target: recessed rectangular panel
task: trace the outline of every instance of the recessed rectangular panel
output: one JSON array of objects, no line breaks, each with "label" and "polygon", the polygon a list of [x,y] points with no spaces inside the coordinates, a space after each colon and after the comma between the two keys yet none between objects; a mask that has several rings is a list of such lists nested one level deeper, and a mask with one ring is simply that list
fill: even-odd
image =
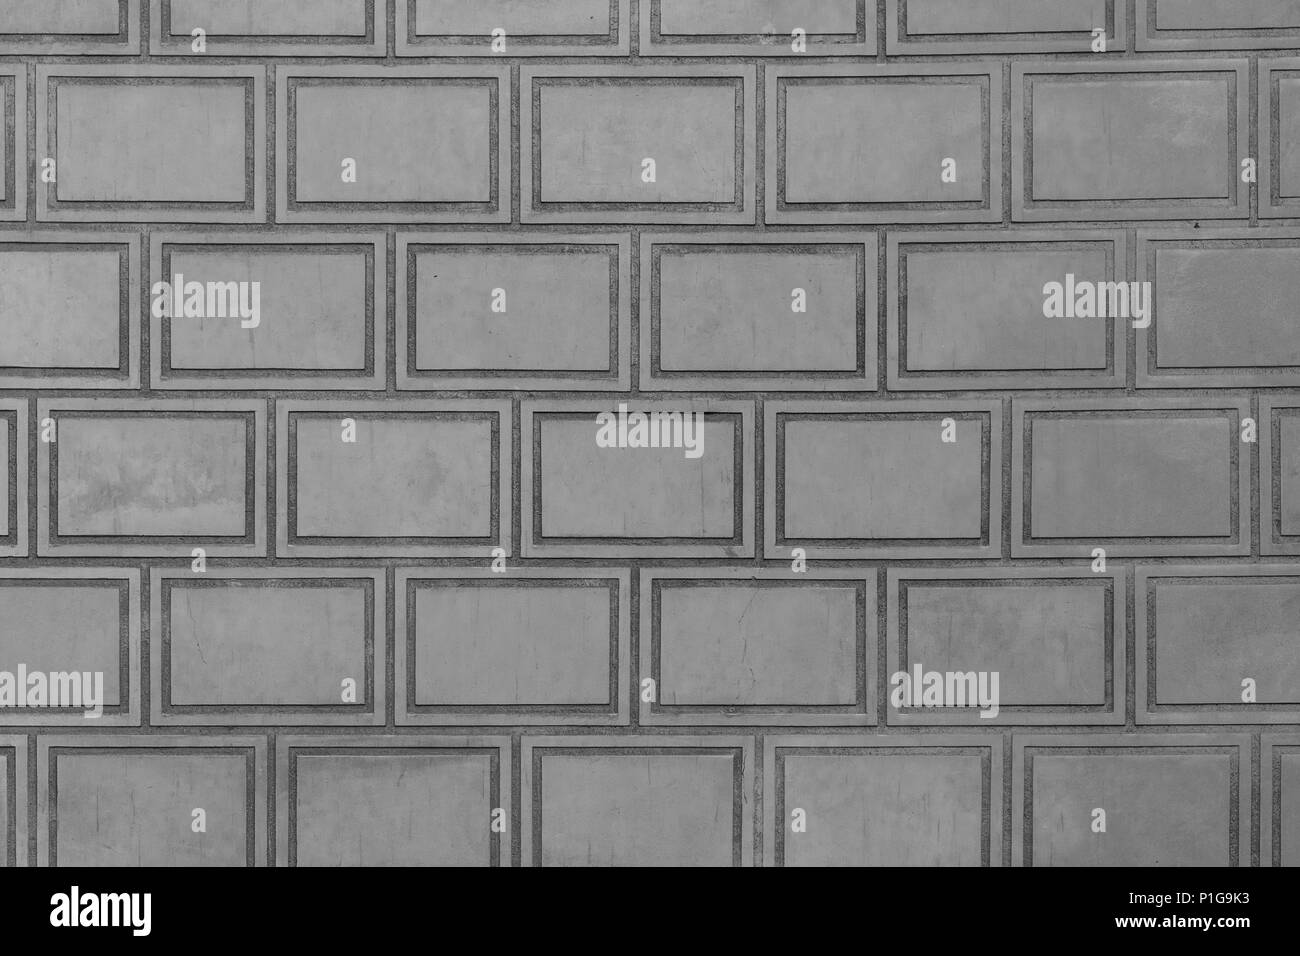
[{"label": "recessed rectangular panel", "polygon": [[384,280],[387,258],[382,238],[364,234],[327,236],[280,234],[273,238],[251,235],[170,233],[152,237],[151,336],[155,388],[382,388],[386,339]]},{"label": "recessed rectangular panel", "polygon": [[42,517],[40,549],[59,554],[123,553],[190,556],[193,548],[203,546],[208,554],[252,553],[263,546],[265,517],[265,403],[229,400],[132,401],[52,399],[41,402],[41,418],[50,420],[57,440],[38,443],[38,503]]},{"label": "recessed rectangular panel", "polygon": [[335,737],[319,736],[280,736],[277,743],[277,865],[290,867],[393,866],[509,866],[510,840],[496,826],[496,820],[508,820],[512,788],[509,738],[400,736]]},{"label": "recessed rectangular panel", "polygon": [[768,402],[765,435],[766,555],[785,558],[794,547],[805,549],[809,557],[911,557],[985,553],[996,549],[1000,523],[999,493],[993,488],[999,479],[1000,407],[995,403],[960,402],[943,407],[929,402],[872,404]]},{"label": "recessed rectangular panel", "polygon": [[277,216],[281,222],[499,222],[508,220],[510,192],[508,74],[505,68],[472,67],[282,66],[277,67]]},{"label": "recessed rectangular panel", "polygon": [[521,208],[524,222],[648,222],[753,223],[754,110],[754,67],[737,65],[691,69],[680,66],[661,67],[652,73],[615,66],[522,68],[520,78],[522,154],[526,169],[521,172]]},{"label": "recessed rectangular panel", "polygon": [[1249,456],[1241,439],[1241,420],[1249,416],[1243,403],[1148,398],[1142,402],[1086,400],[1067,404],[1019,401],[1015,404],[1013,464],[1013,555],[1088,555],[1100,546],[1109,554],[1238,554],[1249,550]]},{"label": "recessed rectangular panel", "polygon": [[1012,71],[1012,219],[1018,221],[1162,219],[1244,219],[1248,214],[1248,191],[1239,180],[1239,164],[1244,155],[1248,125],[1248,76],[1243,60],[1214,60],[1128,65],[1116,63],[1016,64]]},{"label": "recessed rectangular panel", "polygon": [[630,48],[631,25],[628,0],[568,0],[564,3],[539,3],[528,0],[398,0],[396,7],[397,22],[396,51],[399,56],[481,55],[486,56],[577,56],[626,55]]},{"label": "recessed rectangular panel", "polygon": [[0,222],[27,220],[27,150],[28,124],[25,119],[28,101],[27,72],[21,65],[0,68]]},{"label": "recessed rectangular panel", "polygon": [[867,0],[727,0],[703,4],[687,0],[649,0],[640,7],[641,19],[640,48],[641,55],[763,55],[873,55],[877,50],[875,5]]},{"label": "recessed rectangular panel", "polygon": [[1001,150],[995,147],[995,131],[1001,129],[1001,75],[986,67],[961,65],[943,66],[781,66],[767,70],[766,183],[767,218],[773,223],[986,222],[1001,219]]},{"label": "recessed rectangular panel", "polygon": [[0,400],[0,557],[23,556],[28,553],[27,525],[28,521],[28,436],[27,431],[28,403],[24,400]]},{"label": "recessed rectangular panel", "polygon": [[510,506],[508,478],[509,405],[494,401],[336,404],[282,401],[278,403],[278,549],[283,555],[336,556],[351,554],[489,554],[494,547],[508,542]]},{"label": "recessed rectangular panel", "polygon": [[1015,740],[1013,860],[1017,866],[1248,866],[1250,814],[1249,739],[1230,735],[1123,735],[1024,736]]},{"label": "recessed rectangular panel", "polygon": [[1300,36],[1300,6],[1293,0],[1239,0],[1227,4],[1209,0],[1136,0],[1137,50],[1228,50],[1294,48]]},{"label": "recessed rectangular panel", "polygon": [[697,401],[675,402],[657,399],[632,402],[526,402],[524,406],[523,447],[524,554],[554,556],[631,555],[736,556],[752,550],[752,406],[737,402]]},{"label": "recessed rectangular panel", "polygon": [[522,859],[525,866],[745,866],[752,860],[752,739],[731,737],[650,737],[637,735],[617,738],[583,736],[524,738],[522,759],[524,823]]},{"label": "recessed rectangular panel", "polygon": [[1097,52],[1098,30],[1104,38],[1104,52],[1124,50],[1127,42],[1124,0],[885,0],[887,51],[890,55],[1023,53],[1038,52]]},{"label": "recessed rectangular panel", "polygon": [[826,571],[794,579],[786,572],[727,569],[660,569],[643,572],[641,584],[641,673],[655,681],[654,700],[641,702],[642,724],[772,724],[861,725],[875,722],[876,589],[874,573]]},{"label": "recessed rectangular panel", "polygon": [[397,596],[397,720],[399,724],[626,724],[630,585],[625,572],[596,569],[512,569],[504,576],[487,569],[400,570]]},{"label": "recessed rectangular panel", "polygon": [[1270,228],[1265,236],[1249,230],[1144,230],[1138,235],[1138,280],[1150,283],[1153,297],[1150,326],[1137,331],[1138,385],[1152,387],[1286,386],[1300,382],[1300,340],[1290,305],[1300,294],[1300,236],[1293,230]]},{"label": "recessed rectangular panel", "polygon": [[[1283,59],[1267,59],[1260,62],[1259,75],[1258,118],[1259,142],[1258,151],[1259,215],[1268,218],[1295,217],[1300,206],[1300,154],[1296,145],[1300,140],[1300,57]],[[1293,47],[1296,41],[1290,41],[1284,46]]]},{"label": "recessed rectangular panel", "polygon": [[789,236],[758,241],[751,234],[644,236],[641,245],[642,387],[658,390],[712,389],[725,382],[729,387],[780,390],[871,390],[875,385],[877,343],[871,315],[877,298],[877,240],[827,234]]},{"label": "recessed rectangular panel", "polygon": [[139,385],[139,295],[140,249],[136,236],[125,234],[39,231],[22,236],[12,235],[0,240],[0,383],[16,388],[43,387],[131,388]]},{"label": "recessed rectangular panel", "polygon": [[1300,577],[1284,565],[1263,564],[1250,566],[1142,567],[1137,578],[1138,678],[1138,722],[1155,724],[1224,723],[1282,723],[1294,721],[1300,708],[1300,674],[1295,655],[1295,609],[1300,600]]},{"label": "recessed rectangular panel", "polygon": [[[151,0],[150,12],[151,33],[150,52],[154,54],[267,56],[272,55],[383,55],[385,47],[385,5],[382,0],[312,0],[306,3],[268,3],[257,0]],[[203,49],[196,52],[194,42],[195,30],[203,31]]]},{"label": "recessed rectangular panel", "polygon": [[140,582],[136,571],[106,568],[48,569],[9,569],[0,573],[0,618],[6,623],[0,630],[0,667],[14,687],[11,701],[0,709],[0,723],[10,726],[78,726],[84,728],[140,724]]},{"label": "recessed rectangular panel", "polygon": [[888,711],[890,724],[955,724],[982,727],[1004,724],[1110,724],[1123,722],[1126,592],[1120,574],[1021,568],[993,569],[891,569],[888,587],[889,641],[887,653],[891,696]]},{"label": "recessed rectangular panel", "polygon": [[403,389],[507,388],[578,389],[625,387],[630,380],[630,241],[625,237],[495,235],[491,236],[404,234],[398,241],[397,331],[399,342],[398,384]]},{"label": "recessed rectangular panel", "polygon": [[1261,772],[1262,793],[1260,819],[1260,866],[1292,866],[1300,864],[1300,735],[1266,735],[1262,737]]},{"label": "recessed rectangular panel", "polygon": [[5,4],[4,21],[0,26],[0,45],[7,55],[18,54],[48,55],[52,54],[133,55],[140,52],[139,34],[140,12],[139,0],[78,0],[74,2],[51,2],[47,0],[10,0]]},{"label": "recessed rectangular panel", "polygon": [[384,679],[385,645],[382,620],[385,591],[381,574],[353,569],[221,569],[211,569],[200,576],[155,569],[151,591],[153,605],[151,630],[153,723],[163,724],[375,724],[384,721]]},{"label": "recessed rectangular panel", "polygon": [[39,866],[165,866],[252,867],[266,864],[266,744],[264,738],[227,737],[117,736],[40,737],[37,773],[38,824],[37,841]]},{"label": "recessed rectangular panel", "polygon": [[1126,315],[1114,315],[1108,304],[1104,315],[1076,318],[1073,308],[1052,309],[1048,293],[1054,283],[1065,297],[1074,285],[1123,290],[1122,306],[1130,309],[1124,237],[1120,233],[1069,232],[975,232],[966,230],[890,235],[887,262],[888,370],[890,390],[979,389],[1045,387],[1119,386],[1124,380]]},{"label": "recessed rectangular panel", "polygon": [[1300,407],[1292,400],[1279,396],[1264,395],[1259,402],[1258,436],[1260,469],[1260,543],[1262,553],[1268,555],[1288,555],[1300,553]]},{"label": "recessed rectangular panel", "polygon": [[257,222],[265,217],[265,72],[251,67],[48,66],[37,69],[37,149],[56,161],[57,179],[41,182],[37,191],[37,219],[44,221]]},{"label": "recessed rectangular panel", "polygon": [[0,736],[0,867],[26,866],[30,863],[28,839],[28,797],[29,763],[27,736]]}]

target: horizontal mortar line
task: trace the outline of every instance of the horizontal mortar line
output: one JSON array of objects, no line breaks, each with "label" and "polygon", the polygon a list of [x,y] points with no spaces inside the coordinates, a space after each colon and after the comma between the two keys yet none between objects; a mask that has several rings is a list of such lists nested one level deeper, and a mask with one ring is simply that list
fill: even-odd
[{"label": "horizontal mortar line", "polygon": [[[908,558],[808,558],[808,577],[815,578],[817,570],[849,570],[896,569],[910,571],[961,569],[994,571],[1009,569],[1057,569],[1078,571],[1083,578],[1091,574],[1092,555],[1081,553],[1078,557]],[[235,571],[247,569],[309,569],[332,566],[360,570],[407,569],[483,569],[491,565],[491,555],[459,557],[402,557],[367,555],[310,558],[250,556],[246,558],[220,556],[207,558],[208,570]],[[616,558],[586,557],[509,558],[507,571],[498,580],[511,581],[510,570],[614,569],[700,569],[722,571],[732,568],[757,571],[789,571],[790,558],[672,557],[638,557]],[[129,570],[144,567],[158,570],[181,571],[189,567],[191,556],[158,557],[106,554],[102,556],[45,556],[0,558],[0,572],[27,569],[64,569]],[[1127,567],[1194,565],[1209,567],[1300,566],[1300,555],[1216,555],[1159,555],[1148,557],[1108,557],[1108,565]],[[1092,546],[1092,540],[1078,539],[1081,550]],[[804,575],[791,572],[790,581],[804,580]]]},{"label": "horizontal mortar line", "polygon": [[1089,735],[1105,734],[1121,740],[1144,734],[1177,736],[1191,734],[1234,736],[1248,734],[1286,734],[1299,724],[1138,724],[1134,730],[1119,724],[983,724],[805,725],[702,724],[692,725],[642,724],[638,726],[599,724],[474,725],[470,724],[398,724],[394,730],[382,726],[258,724],[234,725],[152,724],[144,734],[141,727],[126,726],[91,728],[78,725],[0,725],[0,733],[34,734],[44,737],[73,736],[100,737],[131,736],[221,736],[260,737],[268,735],[374,737],[405,736],[507,736],[520,733],[525,740],[531,737],[596,735],[613,737],[648,736],[732,736],[751,737],[759,735],[874,737],[883,736],[903,738],[968,734],[996,740],[1005,734],[1022,737]]},{"label": "horizontal mortar line", "polygon": [[122,52],[46,53],[42,52],[0,53],[0,64],[72,65],[82,63],[98,66],[166,66],[180,69],[204,65],[376,66],[497,65],[507,66],[634,65],[650,69],[657,65],[701,66],[717,63],[784,67],[801,65],[825,67],[840,65],[862,66],[1029,62],[1039,65],[1088,62],[1126,66],[1182,60],[1218,60],[1257,57],[1287,58],[1296,56],[1296,47],[1283,41],[1294,38],[1280,37],[1278,46],[1201,49],[1112,50],[1100,55],[1085,47],[1092,35],[1079,31],[1082,50],[1066,50],[1029,47],[1012,51],[974,52],[887,53],[881,41],[876,52],[759,54],[749,50],[732,53],[683,54],[673,53],[610,53],[466,54],[327,54],[315,53],[289,54],[212,53],[200,54]]},{"label": "horizontal mortar line", "polygon": [[[756,237],[817,232],[837,232],[870,234],[978,231],[996,233],[1068,231],[1105,232],[1128,229],[1152,231],[1204,231],[1207,240],[1224,231],[1242,231],[1250,237],[1296,228],[1300,217],[1265,217],[1252,226],[1244,215],[1233,218],[1147,219],[1138,218],[972,221],[961,219],[929,222],[872,220],[827,223],[782,221],[760,224],[741,222],[700,223],[633,219],[622,221],[592,221],[478,222],[461,220],[436,222],[402,219],[378,220],[209,222],[141,220],[55,220],[0,222],[0,235],[37,233],[44,231],[83,232],[103,231],[173,233],[316,233],[349,232],[427,235],[446,232],[487,233],[568,232],[578,234],[634,233],[751,234]],[[1191,242],[1198,237],[1182,237]]]},{"label": "horizontal mortar line", "polygon": [[150,220],[88,220],[66,219],[0,223],[0,236],[62,231],[91,232],[106,231],[129,232],[278,234],[347,232],[378,233],[389,231],[419,235],[447,232],[493,234],[563,233],[604,235],[634,232],[678,234],[751,233],[756,237],[818,232],[876,234],[923,232],[1043,232],[1062,230],[1105,232],[1120,229],[1137,229],[1155,232],[1193,229],[1204,230],[1207,239],[1227,230],[1249,230],[1251,238],[1300,226],[1300,217],[1268,217],[1253,223],[1244,215],[1233,218],[1054,220],[1029,220],[1010,222],[884,222],[874,221],[829,223],[769,222],[762,226],[752,223],[678,223],[669,221],[585,222],[478,223],[459,221],[441,223],[394,220],[367,222],[353,220],[325,222],[169,222]]},{"label": "horizontal mortar line", "polygon": [[[1065,401],[1091,399],[1125,399],[1125,405],[1137,408],[1142,398],[1205,399],[1228,403],[1256,396],[1300,399],[1300,386],[1139,387],[1133,392],[1119,384],[1105,387],[1067,388],[1037,387],[981,389],[866,391],[788,390],[701,390],[677,391],[654,389],[634,397],[648,404],[706,400],[719,401],[814,402],[839,404],[931,402],[1011,399],[1037,397]],[[628,402],[633,397],[630,390],[409,389],[388,393],[384,389],[364,390],[263,389],[232,387],[224,389],[150,389],[104,388],[64,389],[0,388],[0,398],[114,400],[130,408],[135,402],[218,400],[233,402],[252,400],[278,400],[340,404],[374,402],[400,404],[404,401],[499,401],[516,397],[524,402],[594,404],[612,400]]]}]

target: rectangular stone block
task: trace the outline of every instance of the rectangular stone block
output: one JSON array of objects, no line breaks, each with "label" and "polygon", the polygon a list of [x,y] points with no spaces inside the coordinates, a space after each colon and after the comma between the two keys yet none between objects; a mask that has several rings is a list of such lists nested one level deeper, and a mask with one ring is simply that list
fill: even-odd
[{"label": "rectangular stone block", "polygon": [[4,451],[3,458],[0,462],[4,465],[3,476],[0,480],[0,491],[4,491],[4,514],[0,521],[0,533],[13,540],[8,546],[16,548],[17,542],[16,534],[20,529],[20,523],[15,519],[20,497],[18,489],[18,445],[22,444],[25,451],[25,440],[16,424],[18,412],[26,410],[16,402],[4,409],[4,414],[0,416],[0,435]]},{"label": "rectangular stone block", "polygon": [[1126,2],[1113,0],[886,0],[886,48],[888,55],[1017,53],[1034,52],[1094,52],[1094,30],[1104,30],[1107,53],[1127,48]]},{"label": "rectangular stone block", "polygon": [[877,342],[874,308],[877,298],[878,237],[828,233],[782,235],[779,239],[738,232],[641,236],[641,388],[648,390],[706,390],[718,388],[780,390],[872,390],[876,389]]},{"label": "rectangular stone block", "polygon": [[1261,837],[1260,852],[1260,866],[1300,866],[1300,735],[1263,735],[1262,741],[1261,778],[1262,802],[1260,820]]},{"label": "rectangular stone block", "polygon": [[641,725],[871,725],[876,723],[877,632],[876,571],[819,569],[806,575],[792,576],[787,569],[763,570],[748,568],[689,569],[642,569],[640,588],[640,675],[654,680],[654,700],[639,699]]},{"label": "rectangular stone block", "polygon": [[1300,404],[1281,396],[1265,395],[1259,401],[1258,437],[1259,441],[1261,524],[1260,543],[1261,553],[1267,555],[1300,555]]},{"label": "rectangular stone block", "polygon": [[1300,718],[1300,668],[1295,652],[1295,608],[1300,602],[1300,574],[1287,565],[1161,566],[1138,567],[1136,580],[1137,686],[1137,722],[1148,724],[1249,724],[1296,723]]},{"label": "rectangular stone block", "polygon": [[35,194],[38,221],[214,222],[249,223],[265,220],[265,71],[255,67],[144,66],[124,65],[40,65],[36,74],[36,155],[56,160],[57,181],[39,184]]},{"label": "rectangular stone block", "polygon": [[343,404],[318,401],[277,401],[277,554],[282,557],[338,557],[358,555],[441,557],[450,556],[489,557],[494,548],[511,549],[511,407],[509,401],[390,401]]},{"label": "rectangular stone block", "polygon": [[51,419],[55,441],[37,441],[39,535],[37,553],[56,556],[107,555],[191,556],[192,549],[203,548],[209,557],[266,554],[266,402],[247,400],[131,400],[58,398],[39,401],[39,419]]},{"label": "rectangular stone block", "polygon": [[[150,0],[150,54],[254,56],[327,56],[331,55],[384,56],[386,44],[386,4],[381,0],[313,0],[307,3],[268,3],[257,0]],[[193,30],[204,30],[204,51],[193,50]]]},{"label": "rectangular stone block", "polygon": [[[1125,718],[1126,586],[1122,569],[1093,574],[1086,566],[1082,570],[1046,568],[967,569],[890,569],[888,579],[888,723],[892,725],[963,725],[985,727],[1006,724],[1122,724]],[[943,678],[945,694],[933,701],[919,698],[931,673]],[[912,695],[905,698],[900,674],[905,676]],[[978,697],[983,689],[994,706],[987,706]]]},{"label": "rectangular stone block", "polygon": [[513,829],[510,737],[340,736],[278,736],[276,764],[277,778],[276,865],[296,867],[451,866],[509,866],[510,838],[492,830],[494,812],[503,808],[507,825]]},{"label": "rectangular stone block", "polygon": [[637,68],[617,65],[526,67],[520,68],[521,163],[531,164],[531,174],[520,173],[523,222],[637,223],[754,223],[755,113],[755,67],[734,63],[723,66]]},{"label": "rectangular stone block", "polygon": [[1259,216],[1270,218],[1300,216],[1300,56],[1286,59],[1266,59],[1259,62],[1258,99],[1259,162],[1258,175]]},{"label": "rectangular stone block", "polygon": [[[381,234],[353,233],[332,235],[279,232],[272,236],[253,234],[153,233],[150,260],[152,385],[164,389],[246,388],[251,389],[384,389],[387,334],[385,286],[387,263],[385,239]],[[201,316],[159,315],[185,309],[190,283],[200,283],[203,294]],[[184,288],[174,289],[179,274]]]},{"label": "rectangular stone block", "polygon": [[[765,865],[782,867],[943,866],[1002,866],[1003,745],[997,736],[816,736],[775,736],[764,737]],[[801,811],[806,830],[792,831],[796,811]]]},{"label": "rectangular stone block", "polygon": [[36,232],[0,235],[0,388],[138,388],[140,383],[140,249],[137,235],[125,233]]},{"label": "rectangular stone block", "polygon": [[1093,319],[1044,317],[1047,283],[1067,284],[1068,276],[1094,283],[1128,281],[1126,244],[1123,232],[958,231],[889,233],[887,256],[888,386],[890,390],[1003,389],[1067,387],[1121,387],[1125,382],[1127,320],[1110,316]]},{"label": "rectangular stone block", "polygon": [[[3,413],[0,417],[0,438],[4,453],[0,463],[4,465],[3,476],[0,480],[0,491],[3,491],[4,514],[0,521],[0,532],[7,537],[15,536],[20,524],[16,519],[16,512],[20,497],[18,489],[18,446],[22,444],[25,451],[25,440],[16,424],[19,411],[26,411],[19,403],[15,402],[7,407],[1,406]],[[15,547],[18,541],[15,537],[9,547]]]},{"label": "rectangular stone block", "polygon": [[399,569],[395,592],[397,646],[396,676],[397,724],[431,725],[628,724],[629,719],[630,615],[630,574],[626,569],[588,568],[510,568],[504,576],[487,568]]},{"label": "rectangular stone block", "polygon": [[522,406],[522,548],[524,557],[748,557],[753,555],[753,407],[750,403],[704,399],[624,401],[581,400],[525,401]]},{"label": "rectangular stone block", "polygon": [[396,53],[400,56],[496,55],[521,56],[608,56],[629,54],[632,29],[628,0],[567,0],[563,3],[537,3],[530,0],[397,0]]},{"label": "rectangular stone block", "polygon": [[849,558],[996,557],[1001,551],[1001,403],[996,401],[914,402],[770,402],[765,403],[764,557],[789,559],[793,548],[804,549],[808,558]]},{"label": "rectangular stone block", "polygon": [[14,66],[0,66],[0,222],[25,220],[27,216],[27,88],[26,71],[22,64]]},{"label": "rectangular stone block", "polygon": [[[10,807],[13,792],[17,789],[14,777],[15,763],[13,757],[13,740],[23,739],[25,746],[25,738],[0,737],[0,785],[0,827],[0,866],[10,867],[18,865],[17,839],[16,829]],[[23,863],[27,862],[26,846],[24,848]]]},{"label": "rectangular stone block", "polygon": [[28,405],[26,400],[0,399],[0,557],[20,557],[28,554],[28,437],[27,427]]},{"label": "rectangular stone block", "polygon": [[630,387],[630,238],[624,235],[586,236],[496,234],[488,235],[410,233],[398,235],[397,297],[398,387],[402,389],[626,389]]},{"label": "rectangular stone block", "polygon": [[456,66],[388,67],[371,66],[280,66],[276,67],[276,191],[278,222],[509,222],[511,189],[509,67]]},{"label": "rectangular stone block", "polygon": [[830,223],[994,222],[1003,219],[1001,180],[1002,79],[1000,71],[988,65],[952,63],[939,66],[919,64],[887,65],[774,66],[766,70],[766,123],[765,172],[766,221],[773,224]]},{"label": "rectangular stone block", "polygon": [[1271,227],[1262,235],[1260,230],[1145,230],[1138,232],[1138,280],[1150,282],[1154,297],[1150,328],[1137,330],[1137,382],[1140,387],[1181,387],[1294,386],[1300,384],[1300,333],[1291,303],[1300,298],[1300,231]]},{"label": "rectangular stone block", "polygon": [[30,675],[41,673],[46,679],[46,697],[37,707],[0,706],[0,726],[9,727],[68,725],[90,729],[105,726],[140,726],[140,574],[136,569],[106,568],[10,568],[0,571],[0,619],[5,622],[0,632],[0,669],[9,673],[17,693],[28,704],[29,685],[17,677],[20,666]]},{"label": "rectangular stone block", "polygon": [[1170,219],[1247,219],[1250,189],[1240,182],[1239,169],[1248,149],[1249,111],[1249,67],[1245,60],[1184,60],[1161,62],[1099,62],[1080,61],[1012,65],[1012,132],[1011,175],[1012,217],[1015,221]]},{"label": "rectangular stone block", "polygon": [[0,28],[0,51],[7,55],[93,54],[98,55],[125,54],[133,55],[140,52],[140,0],[78,0],[74,2],[51,2],[47,0],[6,0],[4,12],[4,21]]},{"label": "rectangular stone block", "polygon": [[1245,555],[1250,553],[1250,448],[1240,441],[1242,420],[1250,415],[1246,399],[1225,397],[1221,402],[1206,399],[1072,400],[1068,403],[1016,399],[1013,404],[1012,556],[1089,558],[1095,548],[1103,548],[1108,557],[1144,555]]},{"label": "rectangular stone block", "polygon": [[630,736],[523,737],[522,755],[522,861],[524,866],[652,867],[750,866],[753,858],[753,738],[726,736]]},{"label": "rectangular stone block", "polygon": [[876,51],[876,5],[866,0],[731,0],[702,4],[689,0],[648,0],[640,5],[640,55],[780,56],[801,55],[874,55]]},{"label": "rectangular stone block", "polygon": [[[1088,735],[1014,737],[1012,858],[1015,866],[1157,867],[1250,865],[1250,737],[1241,734],[1094,734]],[[1093,832],[1098,810],[1105,811],[1105,831]]]},{"label": "rectangular stone block", "polygon": [[28,866],[29,862],[27,827],[28,760],[26,736],[0,736],[0,867]]},{"label": "rectangular stone block", "polygon": [[1210,0],[1136,0],[1137,50],[1239,50],[1263,48],[1294,48],[1300,38],[1300,6],[1293,0],[1239,0],[1227,4]]},{"label": "rectangular stone block", "polygon": [[151,583],[151,718],[153,725],[338,724],[377,725],[385,722],[385,587],[383,571],[331,567],[327,569],[211,569],[197,576],[189,568],[153,569]]},{"label": "rectangular stone block", "polygon": [[[110,867],[250,867],[267,865],[266,793],[266,737],[138,735],[39,736],[37,771],[37,857],[39,866]],[[195,810],[202,810],[206,831],[194,832]]]}]

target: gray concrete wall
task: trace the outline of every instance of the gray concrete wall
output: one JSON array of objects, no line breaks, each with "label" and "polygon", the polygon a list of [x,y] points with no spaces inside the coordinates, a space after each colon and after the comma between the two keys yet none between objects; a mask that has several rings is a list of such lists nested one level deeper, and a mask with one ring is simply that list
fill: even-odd
[{"label": "gray concrete wall", "polygon": [[[1300,2],[1271,0],[0,0],[0,865],[1268,865],[1300,862]],[[618,428],[618,410],[666,413],[666,447],[640,447]]]}]

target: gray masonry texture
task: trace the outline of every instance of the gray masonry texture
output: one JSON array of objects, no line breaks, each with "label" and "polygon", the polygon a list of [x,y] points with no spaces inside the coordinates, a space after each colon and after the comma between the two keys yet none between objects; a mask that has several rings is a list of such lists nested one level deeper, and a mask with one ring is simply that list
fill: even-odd
[{"label": "gray masonry texture", "polygon": [[1300,1],[1249,0],[0,0],[0,866],[810,866],[1300,866]]}]

